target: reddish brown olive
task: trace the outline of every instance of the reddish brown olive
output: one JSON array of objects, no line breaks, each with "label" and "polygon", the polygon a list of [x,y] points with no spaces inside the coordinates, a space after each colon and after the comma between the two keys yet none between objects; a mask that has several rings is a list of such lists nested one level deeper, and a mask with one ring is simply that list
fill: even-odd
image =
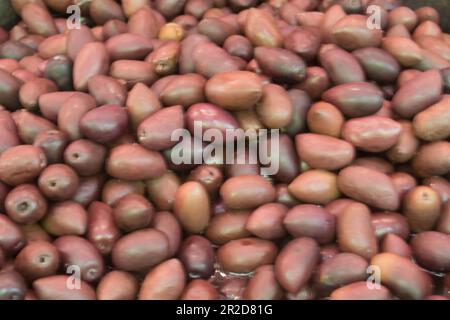
[{"label": "reddish brown olive", "polygon": [[55,201],[62,201],[70,199],[75,193],[78,187],[79,179],[77,174],[72,168],[67,165],[61,164],[52,164],[43,170],[39,178],[38,183],[40,189],[45,196],[49,199]]},{"label": "reddish brown olive", "polygon": [[29,280],[35,280],[35,279],[53,275],[57,272],[60,266],[60,255],[56,247],[50,243],[45,241],[33,241],[20,251],[15,260],[15,268]]},{"label": "reddish brown olive", "polygon": [[120,238],[115,244],[112,250],[112,263],[119,269],[125,271],[142,271],[156,265],[166,259],[168,255],[169,246],[167,237],[160,231],[153,229],[145,229],[132,232]]},{"label": "reddish brown olive", "polygon": [[138,194],[132,193],[123,197],[115,204],[113,212],[114,220],[116,225],[125,232],[129,232],[134,230],[146,228],[150,223],[154,213],[154,208],[152,204],[144,197]]},{"label": "reddish brown olive", "polygon": [[37,187],[31,184],[23,184],[11,190],[5,198],[5,206],[6,212],[11,219],[17,223],[32,224],[42,219],[47,212],[47,201]]}]

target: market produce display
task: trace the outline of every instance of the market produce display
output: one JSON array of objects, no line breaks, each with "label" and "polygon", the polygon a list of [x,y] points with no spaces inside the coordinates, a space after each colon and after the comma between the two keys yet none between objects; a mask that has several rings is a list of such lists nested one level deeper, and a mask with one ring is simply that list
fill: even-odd
[{"label": "market produce display", "polygon": [[[337,300],[450,299],[450,34],[439,23],[450,18],[450,13],[427,6],[412,9],[395,0],[34,0],[0,0],[0,300],[137,300],[280,300],[333,299]],[[248,146],[241,161],[239,145]],[[251,144],[259,146],[253,162]],[[231,159],[224,156],[231,147]]]}]

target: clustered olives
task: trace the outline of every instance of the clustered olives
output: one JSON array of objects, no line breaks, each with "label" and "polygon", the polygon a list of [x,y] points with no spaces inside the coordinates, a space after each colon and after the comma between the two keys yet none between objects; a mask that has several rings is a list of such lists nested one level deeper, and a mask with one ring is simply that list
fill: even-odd
[{"label": "clustered olives", "polygon": [[[394,0],[96,0],[0,0],[0,67],[0,299],[98,299],[102,300],[165,299],[450,299],[450,36],[439,27],[439,12],[429,6],[413,10]],[[229,130],[279,129],[279,169],[273,176],[260,173],[264,163],[175,163],[172,158],[177,143],[171,133],[183,128],[195,135],[195,124],[223,133]],[[65,18],[67,6],[79,4],[82,17],[77,28],[76,16]],[[75,275],[82,282],[79,288],[68,288]],[[22,20],[11,26],[12,9]],[[367,281],[376,277],[380,285],[374,289]],[[197,150],[188,150],[194,159]]]}]

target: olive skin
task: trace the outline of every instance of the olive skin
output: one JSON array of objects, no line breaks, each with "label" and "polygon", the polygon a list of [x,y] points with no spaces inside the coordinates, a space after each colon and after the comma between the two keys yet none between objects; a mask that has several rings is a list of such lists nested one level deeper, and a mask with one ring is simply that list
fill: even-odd
[{"label": "olive skin", "polygon": [[132,193],[123,197],[118,201],[114,207],[113,213],[114,217],[115,224],[121,229],[126,232],[128,232],[139,229],[143,229],[149,225],[152,219],[154,212],[154,208],[152,204],[144,197],[138,194]]},{"label": "olive skin", "polygon": [[31,184],[23,184],[11,190],[5,198],[5,209],[10,218],[18,223],[31,224],[36,222],[43,218],[47,211],[47,201],[37,187]]},{"label": "olive skin", "polygon": [[210,210],[209,197],[207,192],[203,185],[198,182],[191,181],[193,182],[187,182],[179,187],[175,196],[174,208],[174,212],[180,221],[181,224],[186,231],[193,233],[202,233],[208,225],[210,217]]},{"label": "olive skin", "polygon": [[364,82],[352,82],[339,85],[328,90],[323,93],[322,98],[325,101],[334,105],[345,115],[349,117],[359,117],[372,115],[381,109],[383,102],[383,95],[380,89],[372,84]]},{"label": "olive skin", "polygon": [[78,203],[68,200],[70,201],[59,202],[52,205],[47,214],[42,221],[43,228],[50,234],[55,236],[72,235],[85,235],[87,228],[88,215],[85,209]]},{"label": "olive skin", "polygon": [[412,231],[418,232],[427,231],[431,231],[436,225],[441,212],[441,200],[439,194],[430,187],[422,186],[417,186],[406,193],[403,199],[403,210]]},{"label": "olive skin", "polygon": [[439,272],[448,272],[450,269],[450,235],[433,231],[429,231],[420,233],[413,238],[411,242],[411,246],[415,257],[420,265],[421,265],[427,269]]},{"label": "olive skin", "polygon": [[126,110],[119,105],[109,104],[88,111],[80,120],[80,127],[82,134],[89,139],[102,144],[112,142],[119,138],[124,134],[128,124],[128,116]]},{"label": "olive skin", "polygon": [[103,258],[98,251],[90,242],[83,238],[76,236],[62,236],[55,240],[53,244],[54,244],[61,256],[61,260],[64,266],[72,265],[76,265],[80,267],[81,277],[82,280],[88,282],[95,282],[102,277],[105,269]]},{"label": "olive skin", "polygon": [[47,161],[43,150],[37,147],[26,145],[18,145],[7,150],[0,155],[0,180],[8,184],[13,186],[29,182],[40,174],[40,172],[47,166]]},{"label": "olive skin", "polygon": [[120,270],[127,271],[141,271],[146,270],[156,265],[166,259],[168,255],[169,246],[168,239],[162,232],[154,229],[145,229],[132,232],[120,238],[115,244],[112,250],[111,256],[113,264]]},{"label": "olive skin", "polygon": [[170,212],[166,211],[160,211],[155,214],[152,222],[153,228],[163,233],[167,237],[168,243],[168,256],[170,257],[174,256],[177,251],[178,251],[182,236],[182,229],[180,224],[176,217]]},{"label": "olive skin", "polygon": [[271,183],[264,179],[263,177],[255,175],[244,175],[227,179],[220,189],[220,193],[226,206],[232,209],[250,209],[266,203],[272,202],[275,197],[275,190]]},{"label": "olive skin", "polygon": [[206,95],[209,101],[228,110],[243,110],[248,109],[255,105],[258,102],[262,95],[262,82],[256,74],[246,71],[235,71],[233,72],[220,73],[214,76],[207,82],[205,90],[206,90]]},{"label": "olive skin", "polygon": [[56,247],[50,243],[45,241],[38,241],[34,241],[29,244],[20,251],[15,260],[15,268],[24,276],[28,279],[32,280],[56,274],[60,266],[60,255]]},{"label": "olive skin", "polygon": [[432,283],[430,277],[422,269],[407,258],[391,253],[381,253],[371,258],[371,264],[380,268],[381,283],[390,289],[397,296],[404,299],[417,300],[422,299],[430,294],[432,289]]},{"label": "olive skin", "polygon": [[140,289],[139,296],[139,300],[171,300],[178,299],[181,295],[184,289],[186,282],[186,277],[184,269],[181,262],[177,259],[170,259],[158,265],[147,274]]},{"label": "olive skin", "polygon": [[213,274],[214,268],[214,251],[211,242],[205,238],[201,236],[194,235],[185,239],[181,245],[179,251],[179,258],[185,268],[186,272],[190,275],[190,277],[196,278],[200,277],[201,278],[207,279]]},{"label": "olive skin", "polygon": [[331,293],[330,298],[332,300],[390,300],[393,298],[391,292],[386,287],[381,285],[379,289],[375,290],[369,289],[366,281],[362,281],[358,282],[355,282],[342,287],[335,290]]},{"label": "olive skin", "polygon": [[106,162],[106,170],[113,178],[128,180],[145,180],[155,178],[161,176],[166,171],[167,167],[163,157],[157,152],[148,150],[137,144],[123,144],[112,149]]},{"label": "olive skin", "polygon": [[98,174],[100,175],[96,175],[88,177],[81,177],[78,188],[71,200],[80,204],[84,206],[88,206],[90,204],[94,201],[99,199],[101,194],[101,188],[103,187],[106,177],[102,174]]},{"label": "olive skin", "polygon": [[36,295],[39,300],[96,300],[96,295],[94,289],[87,283],[81,280],[80,285],[80,289],[76,290],[70,289],[67,285],[68,283],[76,285],[71,277],[73,276],[59,275],[52,276],[41,278],[33,282],[33,288]]},{"label": "olive skin", "polygon": [[337,176],[331,172],[323,170],[309,170],[297,176],[291,183],[288,188],[291,194],[299,200],[308,203],[312,203],[320,205],[325,205],[334,200],[340,197],[340,193],[337,184]]},{"label": "olive skin", "polygon": [[171,210],[173,206],[175,200],[175,196],[178,189],[180,185],[180,180],[178,176],[171,171],[167,171],[166,173],[157,178],[148,180],[146,182],[146,187],[148,194],[149,198],[156,207],[160,210]]},{"label": "olive skin", "polygon": [[371,214],[369,209],[366,205],[359,203],[354,203],[349,205],[341,212],[337,218],[336,232],[339,245],[342,251],[354,253],[368,260],[374,256],[378,251],[378,246],[374,228],[373,227],[371,219]]},{"label": "olive skin", "polygon": [[66,147],[68,143],[68,138],[66,134],[61,131],[57,130],[50,130],[48,131],[44,131],[37,135],[34,141],[33,145],[41,148],[44,152],[46,156],[48,164],[52,164],[62,162],[63,158],[63,154]]},{"label": "olive skin", "polygon": [[52,164],[43,170],[38,180],[38,184],[41,191],[48,199],[56,201],[63,201],[72,198],[76,191],[78,187],[79,183],[79,179],[77,174],[70,166],[62,164]]},{"label": "olive skin", "polygon": [[282,299],[284,295],[281,287],[276,278],[273,265],[266,265],[260,267],[256,270],[254,276],[248,281],[246,289],[245,287],[244,298],[246,300],[278,300]]},{"label": "olive skin", "polygon": [[347,285],[354,282],[366,280],[368,276],[367,272],[368,262],[364,258],[352,253],[338,253],[333,257],[323,262],[320,266],[315,280],[320,289],[327,292],[337,289],[339,287]]},{"label": "olive skin", "polygon": [[299,205],[292,208],[287,212],[283,222],[283,224],[288,233],[295,237],[309,237],[314,239],[321,244],[327,244],[334,240],[335,234],[335,216],[318,206],[305,204],[307,205]]},{"label": "olive skin", "polygon": [[298,134],[295,138],[296,149],[299,157],[301,159],[308,164],[311,168],[328,170],[333,171],[349,165],[355,158],[355,147],[346,141],[329,136],[309,133],[304,133],[302,134]]},{"label": "olive skin", "polygon": [[211,283],[206,280],[200,279],[194,279],[188,283],[181,297],[181,300],[216,300],[219,298],[219,294],[217,290]]},{"label": "olive skin", "polygon": [[137,129],[137,133],[140,144],[151,150],[161,150],[169,148],[177,142],[171,140],[171,136],[174,131],[178,129],[182,129],[184,126],[184,118],[182,106],[172,106],[157,111],[141,122]]},{"label": "olive skin", "polygon": [[138,290],[138,282],[132,274],[122,271],[111,271],[104,276],[99,283],[96,292],[98,300],[135,300],[137,296]]},{"label": "olive skin", "polygon": [[112,208],[106,204],[98,201],[94,201],[89,205],[88,210],[87,238],[96,248],[102,255],[109,255],[111,252],[114,244],[119,238],[121,234],[114,220]]},{"label": "olive skin", "polygon": [[0,230],[3,230],[0,234],[0,245],[6,253],[16,253],[25,246],[26,242],[25,236],[22,230],[7,216],[3,214],[0,214]]},{"label": "olive skin", "polygon": [[193,181],[197,181],[201,183],[212,197],[216,195],[220,187],[223,182],[223,175],[222,171],[218,168],[212,165],[200,165],[190,173],[187,180]]},{"label": "olive skin", "polygon": [[245,223],[245,228],[252,234],[260,238],[270,240],[280,238],[286,235],[286,231],[283,224],[283,220],[284,220],[288,211],[288,207],[284,204],[280,203],[269,203],[259,207],[251,213]]},{"label": "olive skin", "polygon": [[18,272],[12,271],[5,271],[0,273],[0,288],[2,288],[0,295],[0,300],[24,300],[27,288],[26,283],[24,279]]},{"label": "olive skin", "polygon": [[224,269],[231,272],[240,273],[247,273],[254,270],[261,265],[273,263],[276,257],[278,251],[276,247],[272,242],[255,238],[242,238],[244,239],[235,240],[228,242],[220,247],[217,252],[217,259]]},{"label": "olive skin", "polygon": [[106,148],[100,144],[86,139],[77,140],[70,143],[64,151],[64,162],[74,169],[80,176],[91,176],[99,173],[103,168],[106,157]]},{"label": "olive skin", "polygon": [[16,125],[10,112],[1,109],[0,114],[1,134],[3,138],[0,144],[0,154],[11,147],[15,146],[21,143],[18,134]]},{"label": "olive skin", "polygon": [[0,69],[1,96],[0,100],[0,104],[3,105],[10,110],[16,110],[20,103],[19,100],[19,92],[21,84],[22,84],[20,80],[11,75],[7,71]]},{"label": "olive skin", "polygon": [[215,244],[224,244],[232,240],[235,240],[251,236],[251,233],[247,229],[246,224],[248,220],[250,213],[244,210],[235,210],[231,211],[227,211],[213,216],[205,232],[206,237]]},{"label": "olive skin", "polygon": [[294,293],[298,292],[307,282],[311,276],[315,267],[319,260],[319,247],[316,241],[310,238],[298,238],[291,241],[286,245],[283,248],[280,253],[276,258],[275,263],[275,274],[278,281],[283,288],[289,292]]},{"label": "olive skin", "polygon": [[[359,166],[350,166],[340,171],[338,178],[338,187],[342,193],[354,199],[375,207],[391,211],[397,210],[400,204],[400,200],[391,179],[383,173],[375,170]],[[365,177],[378,183],[375,184],[367,184],[359,177]]]}]

